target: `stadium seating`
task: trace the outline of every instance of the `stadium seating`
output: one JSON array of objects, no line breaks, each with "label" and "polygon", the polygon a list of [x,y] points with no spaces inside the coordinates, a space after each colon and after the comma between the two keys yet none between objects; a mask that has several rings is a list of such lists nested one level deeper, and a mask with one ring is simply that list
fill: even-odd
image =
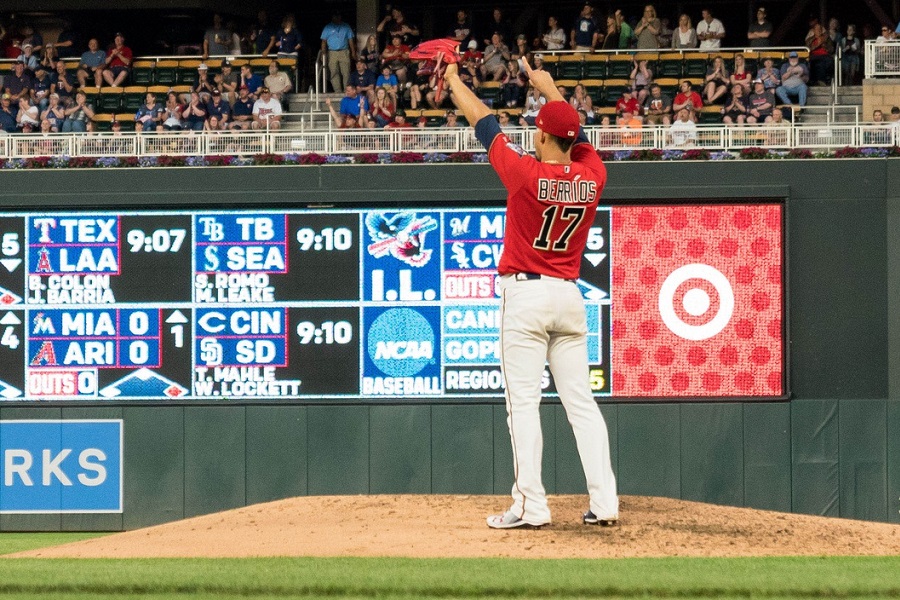
[{"label": "stadium seating", "polygon": [[604,80],[600,79],[582,79],[579,83],[584,86],[586,92],[596,107],[602,103],[603,92],[605,84]]},{"label": "stadium seating", "polygon": [[682,53],[673,52],[669,53],[660,53],[655,71],[653,76],[657,79],[662,78],[679,78],[683,76],[683,70],[684,62]]},{"label": "stadium seating", "polygon": [[615,106],[616,102],[620,99],[624,91],[631,88],[631,83],[629,79],[621,78],[623,79],[608,79],[604,82],[603,99],[603,103],[608,106]]},{"label": "stadium seating", "polygon": [[629,77],[634,66],[634,59],[632,54],[616,54],[610,56],[607,66],[607,76],[610,78],[627,78]]},{"label": "stadium seating", "polygon": [[100,89],[97,107],[98,112],[105,113],[114,113],[118,112],[123,108],[122,104],[123,98],[124,88],[120,87],[105,87]]},{"label": "stadium seating", "polygon": [[557,71],[557,75],[559,79],[572,79],[577,80],[582,78],[583,58],[582,54],[568,54],[566,55],[561,55],[559,61]]},{"label": "stadium seating", "polygon": [[154,71],[154,77],[153,82],[160,85],[171,86],[176,84],[176,75],[178,68],[179,61],[175,60],[161,60],[156,63]]},{"label": "stadium seating", "polygon": [[154,71],[156,62],[153,60],[144,60],[138,59],[133,62],[132,71],[132,83],[136,85],[149,86],[153,81]]},{"label": "stadium seating", "polygon": [[501,100],[501,83],[498,81],[485,81],[476,90],[477,96],[483,100],[488,106],[492,107],[499,104]]},{"label": "stadium seating", "polygon": [[147,91],[147,87],[143,85],[125,86],[121,105],[123,110],[133,112],[137,111],[144,102]]},{"label": "stadium seating", "polygon": [[604,54],[590,54],[585,57],[583,63],[582,76],[586,79],[605,79],[607,76],[608,56]]},{"label": "stadium seating", "polygon": [[693,52],[685,55],[682,77],[705,77],[710,57],[709,53],[697,52]]}]

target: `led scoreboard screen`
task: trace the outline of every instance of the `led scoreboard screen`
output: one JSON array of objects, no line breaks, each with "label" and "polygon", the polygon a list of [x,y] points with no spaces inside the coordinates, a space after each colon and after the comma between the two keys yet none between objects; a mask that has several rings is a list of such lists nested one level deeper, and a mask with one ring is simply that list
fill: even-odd
[{"label": "led scoreboard screen", "polygon": [[[502,398],[499,343],[500,317],[497,267],[503,250],[505,211],[494,207],[387,210],[194,211],[0,213],[0,399],[7,401],[240,401],[344,398],[376,401],[380,399]],[[783,246],[782,203],[601,206],[590,229],[578,286],[586,303],[590,384],[597,396],[619,399],[785,398]],[[545,367],[541,385],[548,395],[556,394],[552,373]]]}]

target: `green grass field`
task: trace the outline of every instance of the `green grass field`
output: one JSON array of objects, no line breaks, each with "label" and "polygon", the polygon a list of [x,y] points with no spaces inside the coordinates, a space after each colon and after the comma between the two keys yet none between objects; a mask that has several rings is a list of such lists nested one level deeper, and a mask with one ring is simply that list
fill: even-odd
[{"label": "green grass field", "polygon": [[[118,598],[141,599],[322,598],[448,599],[457,598],[567,598],[900,598],[900,557],[819,558],[552,560],[474,559],[380,559],[344,558],[75,560],[0,559],[0,598],[61,599]],[[92,537],[96,534],[7,534],[0,534],[0,554],[48,546]]]}]

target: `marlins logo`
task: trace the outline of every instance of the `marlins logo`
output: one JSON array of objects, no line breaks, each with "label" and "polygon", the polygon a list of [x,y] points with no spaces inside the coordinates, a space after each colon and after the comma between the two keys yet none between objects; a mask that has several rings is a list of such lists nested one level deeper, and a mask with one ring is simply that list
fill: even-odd
[{"label": "marlins logo", "polygon": [[390,217],[385,213],[372,212],[366,218],[366,225],[372,241],[368,248],[369,253],[374,257],[379,258],[389,253],[394,257],[411,266],[420,267],[428,263],[432,254],[432,250],[424,248],[425,236],[427,232],[437,229],[438,225],[437,221],[429,216],[417,218],[415,213],[403,212]]}]

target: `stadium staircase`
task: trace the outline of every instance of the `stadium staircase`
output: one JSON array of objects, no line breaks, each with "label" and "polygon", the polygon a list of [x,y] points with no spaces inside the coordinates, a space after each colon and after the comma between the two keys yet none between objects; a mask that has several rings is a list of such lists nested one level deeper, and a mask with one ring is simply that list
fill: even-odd
[{"label": "stadium staircase", "polygon": [[[806,124],[825,123],[829,122],[852,123],[856,119],[857,113],[860,121],[870,121],[870,115],[862,115],[863,94],[862,85],[857,86],[842,86],[837,88],[837,98],[835,99],[830,86],[811,86],[808,91],[807,102],[807,109],[802,110],[799,116],[799,123]],[[854,112],[853,107],[858,107],[858,111]],[[827,107],[837,107],[829,111]]]}]

